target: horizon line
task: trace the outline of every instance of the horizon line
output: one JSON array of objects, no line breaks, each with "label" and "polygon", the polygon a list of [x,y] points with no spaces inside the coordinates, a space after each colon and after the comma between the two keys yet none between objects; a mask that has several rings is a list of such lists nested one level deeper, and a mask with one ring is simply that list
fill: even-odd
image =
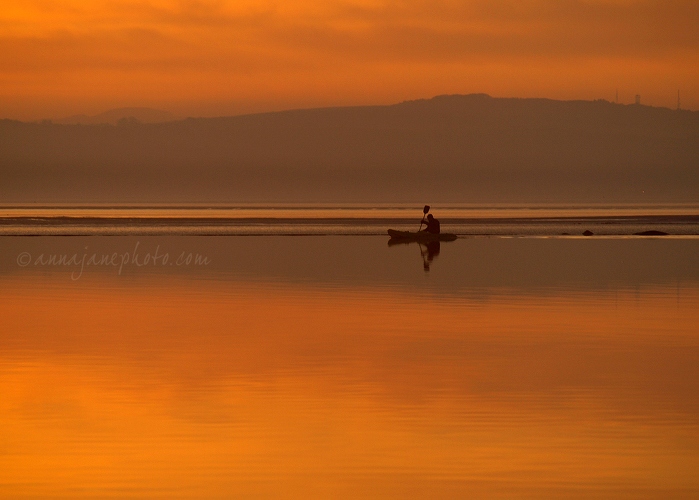
[{"label": "horizon line", "polygon": [[[457,93],[447,94],[439,94],[428,97],[410,99],[384,104],[351,104],[325,105],[302,107],[293,107],[251,112],[245,112],[234,114],[223,114],[181,115],[166,109],[147,106],[140,106],[130,105],[111,108],[95,114],[77,113],[59,117],[31,119],[24,119],[1,117],[0,120],[34,124],[47,123],[61,125],[61,121],[82,117],[86,119],[94,119],[107,114],[124,110],[137,110],[170,114],[173,119],[151,122],[152,124],[182,121],[189,119],[207,119],[230,118],[300,111],[358,108],[381,107],[389,107],[414,102],[427,101],[447,97],[473,97],[478,96],[496,100],[519,100],[565,102],[585,102],[589,103],[602,102],[614,105],[627,106],[636,106],[659,109],[667,109],[673,111],[695,112],[699,110],[679,107],[675,108],[661,105],[645,104],[641,102],[620,102],[604,98],[588,99],[560,99],[545,97],[494,96],[483,92],[474,92],[462,94]],[[98,125],[111,124],[106,122],[88,123],[83,125]],[[135,117],[140,124],[150,124],[147,122],[142,122]],[[77,123],[62,123],[66,125],[71,125]],[[128,115],[123,118],[130,118]]]}]

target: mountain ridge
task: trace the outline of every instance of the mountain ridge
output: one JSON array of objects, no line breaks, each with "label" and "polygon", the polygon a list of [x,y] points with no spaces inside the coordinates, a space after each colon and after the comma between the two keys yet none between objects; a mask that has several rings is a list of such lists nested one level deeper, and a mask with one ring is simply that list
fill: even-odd
[{"label": "mountain ridge", "polygon": [[81,124],[85,125],[110,124],[114,125],[118,124],[120,120],[135,121],[143,123],[161,123],[177,120],[170,112],[144,107],[125,107],[112,109],[106,111],[93,116],[82,114],[74,115],[55,120],[56,124]]},{"label": "mountain ridge", "polygon": [[597,101],[559,101],[547,99],[495,98],[482,94],[440,96],[384,106],[315,108],[211,118],[193,118],[154,124],[128,122],[117,125],[69,125],[0,121],[0,196],[8,201],[38,200],[97,201],[210,201],[214,202],[285,201],[397,201],[427,199],[461,202],[569,202],[695,201],[699,199],[699,112]]}]

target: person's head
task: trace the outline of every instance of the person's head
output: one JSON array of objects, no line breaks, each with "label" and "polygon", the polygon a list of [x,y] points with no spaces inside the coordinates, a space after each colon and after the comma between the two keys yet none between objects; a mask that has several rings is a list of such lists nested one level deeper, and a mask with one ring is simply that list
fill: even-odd
[{"label": "person's head", "polygon": [[433,219],[434,219],[433,215],[431,214],[430,213],[427,217],[427,219],[431,221]]}]

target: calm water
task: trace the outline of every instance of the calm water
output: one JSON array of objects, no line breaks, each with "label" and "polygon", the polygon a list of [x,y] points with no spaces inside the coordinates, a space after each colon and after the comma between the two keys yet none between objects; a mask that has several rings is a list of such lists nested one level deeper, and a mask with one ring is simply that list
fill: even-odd
[{"label": "calm water", "polygon": [[[337,205],[286,205],[252,204],[236,206],[222,205],[125,205],[45,206],[33,205],[0,206],[0,235],[166,235],[171,234],[210,235],[370,235],[384,235],[388,227],[401,230],[418,230],[423,205],[405,204],[377,205],[373,204]],[[481,205],[456,204],[433,207],[433,212],[441,221],[445,231],[468,236],[543,236],[580,235],[587,230],[597,235],[620,236],[651,230],[662,231],[672,235],[699,236],[699,203],[659,205],[630,204],[622,205]]]},{"label": "calm water", "polygon": [[[0,498],[698,498],[699,489],[699,238],[462,238],[433,250],[413,244],[389,247],[383,236],[169,236],[0,237]],[[99,261],[116,254],[116,262]]]}]

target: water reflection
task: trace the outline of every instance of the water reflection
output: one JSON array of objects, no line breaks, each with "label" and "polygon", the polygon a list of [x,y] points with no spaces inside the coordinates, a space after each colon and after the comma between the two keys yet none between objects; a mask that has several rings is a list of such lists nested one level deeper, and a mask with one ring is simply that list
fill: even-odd
[{"label": "water reflection", "polygon": [[434,241],[424,244],[420,244],[421,255],[423,259],[423,267],[426,272],[429,272],[429,267],[432,262],[434,258],[438,256],[440,252],[440,241]]},{"label": "water reflection", "polygon": [[[86,273],[78,282],[46,269],[0,275],[0,497],[102,497],[187,498],[274,497],[295,498],[408,498],[695,497],[699,492],[699,282],[691,276],[681,281],[649,275],[645,266],[635,266],[636,277],[586,286],[524,280],[504,291],[495,276],[488,294],[463,293],[467,282],[445,294],[368,278],[360,282],[272,280],[223,273],[203,279],[189,272],[131,274]],[[416,272],[424,283],[453,269],[451,261],[465,257],[456,243],[438,261],[428,279],[402,259],[403,272]],[[353,240],[315,242],[286,240],[285,249],[331,248],[337,267]],[[644,263],[665,262],[664,242],[650,245]],[[493,242],[490,266],[518,268],[521,262],[504,260]],[[379,238],[375,245],[389,264],[397,254]],[[581,263],[562,263],[542,252],[554,270]],[[256,248],[248,240],[231,240],[231,247]],[[418,259],[413,247],[404,247],[413,263]],[[264,267],[261,272],[268,279],[276,268]]]},{"label": "water reflection", "polygon": [[421,255],[424,272],[430,272],[430,266],[435,258],[440,255],[441,247],[441,241],[435,241],[423,242],[404,240],[391,238],[388,242],[388,247],[393,247],[399,245],[414,245],[418,247]]}]

